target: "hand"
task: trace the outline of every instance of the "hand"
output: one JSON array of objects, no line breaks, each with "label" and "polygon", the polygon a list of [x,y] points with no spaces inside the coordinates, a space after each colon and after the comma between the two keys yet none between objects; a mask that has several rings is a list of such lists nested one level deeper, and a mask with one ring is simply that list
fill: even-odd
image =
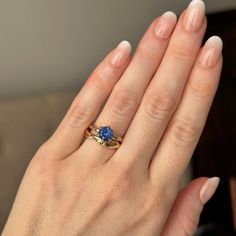
[{"label": "hand", "polygon": [[[70,235],[102,235],[106,236],[127,235],[147,236],[151,235],[178,236],[192,235],[197,225],[199,216],[204,203],[213,195],[218,183],[218,178],[201,178],[196,180],[179,193],[179,182],[199,139],[218,85],[222,64],[222,41],[215,35],[200,49],[206,26],[203,1],[195,0],[181,15],[177,23],[176,16],[169,12],[154,20],[140,42],[131,61],[129,42],[123,42],[104,59],[93,72],[74,101],[58,128],[48,141],[41,146],[29,165],[21,184],[11,212],[3,232],[3,236],[52,235]],[[124,137],[122,144],[117,150],[104,147],[92,139],[83,140],[85,130],[96,117],[96,126],[110,125],[119,136]],[[106,103],[98,117],[97,116],[106,99]]]}]

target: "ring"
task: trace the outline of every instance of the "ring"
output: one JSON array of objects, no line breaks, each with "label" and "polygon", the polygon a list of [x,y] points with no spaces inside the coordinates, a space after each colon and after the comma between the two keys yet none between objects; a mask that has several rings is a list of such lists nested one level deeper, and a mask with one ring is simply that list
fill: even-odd
[{"label": "ring", "polygon": [[115,134],[110,126],[100,126],[99,128],[92,124],[91,123],[87,129],[86,129],[85,133],[85,137],[87,138],[91,138],[95,139],[98,143],[108,148],[112,148],[117,149],[121,144],[123,139]]}]

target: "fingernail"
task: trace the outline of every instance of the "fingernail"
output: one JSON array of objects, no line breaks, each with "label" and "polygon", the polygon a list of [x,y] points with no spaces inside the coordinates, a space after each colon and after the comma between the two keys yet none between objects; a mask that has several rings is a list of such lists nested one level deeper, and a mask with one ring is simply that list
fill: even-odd
[{"label": "fingernail", "polygon": [[220,180],[220,178],[216,177],[212,177],[214,178],[210,178],[205,182],[200,191],[200,197],[202,204],[206,204],[214,194],[219,184]]},{"label": "fingernail", "polygon": [[216,36],[212,36],[214,37],[209,38],[205,44],[200,55],[199,60],[200,64],[204,66],[205,67],[214,67],[217,63],[220,57],[222,51],[223,45],[223,43],[220,37]]},{"label": "fingernail", "polygon": [[167,39],[171,34],[177,21],[177,18],[174,12],[168,11],[169,12],[165,12],[160,18],[155,27],[154,32],[155,30],[155,35],[159,38],[163,39]]},{"label": "fingernail", "polygon": [[129,42],[127,41],[122,41],[117,47],[114,51],[112,55],[111,62],[114,65],[118,67],[121,67],[125,62],[128,58],[131,52],[131,46]]},{"label": "fingernail", "polygon": [[184,26],[187,31],[195,31],[199,30],[203,22],[205,14],[205,5],[203,1],[201,0],[193,0],[189,5],[186,10],[184,18],[183,23]]}]

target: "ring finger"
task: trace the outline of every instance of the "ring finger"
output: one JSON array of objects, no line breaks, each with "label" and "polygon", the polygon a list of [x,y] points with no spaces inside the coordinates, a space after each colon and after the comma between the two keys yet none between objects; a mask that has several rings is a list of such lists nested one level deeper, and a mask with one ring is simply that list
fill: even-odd
[{"label": "ring finger", "polygon": [[[165,14],[153,21],[153,22],[143,37],[138,46],[134,56],[130,64],[119,81],[114,88],[104,108],[95,123],[98,126],[110,125],[113,128],[117,135],[122,136],[124,135],[141,101],[144,92],[148,84],[152,78],[160,63],[168,45],[169,39],[177,20],[175,14],[171,12],[166,12]],[[92,149],[91,156],[86,155],[86,161],[98,163],[105,162],[113,154],[114,150],[108,149],[98,144],[93,140],[87,139],[78,151],[82,153]]]}]

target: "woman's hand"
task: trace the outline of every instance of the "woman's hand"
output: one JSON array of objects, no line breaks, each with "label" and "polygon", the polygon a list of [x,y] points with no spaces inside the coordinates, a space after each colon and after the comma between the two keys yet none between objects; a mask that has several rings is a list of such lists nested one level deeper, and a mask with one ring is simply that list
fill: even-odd
[{"label": "woman's hand", "polygon": [[[219,80],[222,64],[222,41],[217,37],[211,37],[200,50],[206,26],[203,1],[195,0],[181,15],[177,25],[175,14],[168,12],[154,20],[140,42],[131,61],[130,58],[130,45],[124,41],[106,57],[94,71],[74,101],[65,117],[56,131],[48,141],[41,146],[31,162],[25,174],[3,233],[4,236],[61,235],[71,236],[76,235],[100,235],[104,236],[123,235],[145,236],[154,235],[183,236],[193,234],[203,205],[213,195],[218,183],[218,178],[199,178],[179,193],[179,182],[197,143],[205,123]],[[95,124],[99,126],[110,125],[119,136],[125,138],[118,150],[106,148],[91,139],[87,139],[83,142],[84,132],[100,112]],[[100,113],[103,104],[108,97],[107,102]]]}]

